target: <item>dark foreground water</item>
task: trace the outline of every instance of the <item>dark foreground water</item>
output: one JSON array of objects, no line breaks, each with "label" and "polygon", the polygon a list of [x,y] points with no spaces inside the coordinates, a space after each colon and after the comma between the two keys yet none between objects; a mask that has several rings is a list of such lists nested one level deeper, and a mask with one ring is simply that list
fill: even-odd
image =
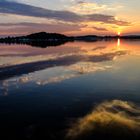
[{"label": "dark foreground water", "polygon": [[73,139],[83,140],[104,138],[113,139],[140,139],[140,55],[140,41],[126,41],[117,39],[116,41],[86,42],[70,42],[59,46],[43,48],[34,47],[22,45],[0,45],[0,139],[4,140],[8,139],[21,140],[31,139],[36,140],[61,140],[66,139],[75,140]]}]

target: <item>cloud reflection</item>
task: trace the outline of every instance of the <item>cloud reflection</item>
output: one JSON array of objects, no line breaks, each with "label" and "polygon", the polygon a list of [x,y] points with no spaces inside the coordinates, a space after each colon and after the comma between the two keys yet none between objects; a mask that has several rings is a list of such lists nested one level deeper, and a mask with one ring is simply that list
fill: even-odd
[{"label": "cloud reflection", "polygon": [[27,83],[31,81],[32,81],[32,77],[30,76],[22,76],[24,77],[20,77],[18,80],[18,82],[23,83]]},{"label": "cloud reflection", "polygon": [[68,79],[73,78],[77,76],[76,74],[71,74],[67,75],[62,75],[57,77],[56,75],[56,77],[52,77],[46,80],[40,80],[36,81],[36,84],[39,85],[45,85],[53,83],[58,83]]},{"label": "cloud reflection", "polygon": [[[125,55],[129,52],[123,50],[122,51],[118,51],[106,53],[101,53],[97,55],[93,54],[84,53],[80,55],[78,54],[73,54],[69,56],[62,55],[61,57],[59,56],[53,59],[44,61],[40,61],[28,63],[16,65],[0,68],[0,79],[2,80],[7,78],[24,74],[28,74],[28,73],[37,71],[49,68],[61,66],[65,67],[68,66],[74,65],[74,64],[79,66],[79,64],[80,62],[87,63],[88,67],[88,69],[86,68],[87,69],[81,67],[79,70],[79,68],[75,68],[81,73],[87,73],[89,71],[96,71],[96,68],[91,68],[92,66],[91,62],[92,64],[97,63],[105,61],[111,61],[115,59],[116,57]],[[100,69],[99,66],[98,69]]]},{"label": "cloud reflection", "polygon": [[8,85],[9,87],[8,81],[4,80],[5,81],[0,82],[0,92],[1,90],[0,97],[2,95],[3,96],[7,96],[8,94]]},{"label": "cloud reflection", "polygon": [[102,71],[112,68],[112,66],[105,66],[97,64],[95,64],[91,62],[79,62],[81,63],[77,63],[73,65],[69,66],[69,69],[78,73],[79,74],[85,74],[92,73],[98,71]]},{"label": "cloud reflection", "polygon": [[128,138],[132,137],[134,138],[140,136],[140,108],[135,105],[132,103],[124,101],[118,100],[114,100],[109,102],[104,102],[98,105],[91,113],[80,119],[69,129],[67,136],[68,139],[85,139],[87,140],[93,138],[107,138],[113,137],[116,138],[116,137],[123,138],[121,137]]}]

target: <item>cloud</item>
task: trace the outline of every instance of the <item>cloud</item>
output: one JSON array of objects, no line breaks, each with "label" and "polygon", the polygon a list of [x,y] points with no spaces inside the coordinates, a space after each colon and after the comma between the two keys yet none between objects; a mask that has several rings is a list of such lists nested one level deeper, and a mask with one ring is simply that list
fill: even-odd
[{"label": "cloud", "polygon": [[30,31],[31,32],[37,32],[41,31],[52,32],[57,32],[62,33],[70,31],[80,31],[81,29],[82,28],[86,26],[82,25],[72,24],[67,23],[63,23],[59,22],[55,23],[31,23],[24,22],[20,23],[0,23],[0,28],[2,33],[3,32],[4,34],[8,34],[10,30],[10,32],[11,34],[15,32],[16,29],[16,34],[21,34],[19,33],[26,34]]},{"label": "cloud", "polygon": [[104,71],[109,69],[113,67],[109,66],[103,66],[99,65],[89,62],[79,62],[81,63],[77,63],[69,66],[63,67],[70,71],[74,72],[75,73],[61,75],[49,78],[46,80],[37,80],[36,83],[38,85],[45,85],[53,83],[59,83],[65,80],[71,79],[77,77],[78,77],[84,74],[94,73],[98,71]]},{"label": "cloud", "polygon": [[0,1],[0,13],[14,14],[26,16],[47,18],[51,18],[59,20],[67,21],[71,21],[71,22],[75,21],[80,20],[80,16],[74,13],[67,11],[58,11],[46,9],[42,8],[29,5],[15,2],[5,1]]},{"label": "cloud", "polygon": [[19,83],[27,83],[32,80],[32,78],[28,76],[22,76],[24,77],[20,77],[18,80]]},{"label": "cloud", "polygon": [[109,24],[113,24],[121,26],[127,26],[131,25],[131,23],[126,21],[118,20],[113,16],[111,15],[95,14],[90,14],[92,15],[87,15],[86,17],[88,21],[93,21],[105,23]]},{"label": "cloud", "polygon": [[[40,86],[42,86],[50,84],[54,84],[61,83],[63,81],[78,77],[82,75],[88,74],[90,73],[94,73],[98,71],[104,71],[109,69],[113,67],[111,66],[105,66],[96,64],[89,62],[80,62],[69,66],[65,66],[64,69],[66,73],[65,74],[61,74],[60,76],[60,74],[56,76],[52,76],[48,78],[44,79],[38,79],[37,77],[37,80],[33,74],[31,74],[22,76],[18,78],[14,78],[17,79],[12,81],[13,82],[12,85],[15,81],[15,86],[16,84],[16,83],[27,84],[25,83],[34,82],[34,80],[36,84]],[[3,87],[7,87],[8,84],[9,86],[8,80],[7,83],[3,84]]]},{"label": "cloud", "polygon": [[108,4],[109,5],[105,4],[99,4],[95,2],[78,1],[77,1],[75,1],[75,2],[70,8],[71,11],[74,11],[80,14],[89,14],[100,13],[111,12],[116,11],[123,7],[124,6],[120,5],[114,4],[116,5]]},{"label": "cloud", "polygon": [[102,53],[98,55],[93,55],[92,57],[92,55],[88,57],[87,61],[92,62],[97,62],[110,61],[114,60],[115,58],[119,56],[123,56],[128,54],[128,52],[124,50],[120,50],[122,51],[118,51],[107,53],[103,53],[102,55]]},{"label": "cloud", "polygon": [[109,31],[105,28],[97,27],[91,27],[94,29],[98,31]]},{"label": "cloud", "polygon": [[66,75],[55,76],[57,77],[52,77],[46,80],[40,80],[36,81],[36,84],[39,85],[45,85],[55,83],[59,83],[65,80],[66,80],[79,76],[75,74],[66,74],[68,75],[64,74]]},{"label": "cloud", "polygon": [[97,139],[104,138],[112,138],[112,139],[117,137],[122,138],[138,138],[140,135],[140,108],[133,104],[129,102],[118,100],[114,100],[109,102],[104,102],[100,104],[90,113],[84,117],[80,119],[73,124],[72,128],[69,129],[67,136],[70,139],[80,139],[84,140],[93,139],[99,138]]},{"label": "cloud", "polygon": [[21,84],[25,84],[30,82],[34,82],[34,80],[36,84],[40,86],[44,86],[45,85],[59,83],[65,80],[66,80],[79,76],[76,74],[63,74],[65,75],[54,76],[53,78],[53,76],[49,78],[44,80],[40,79],[35,79],[33,76],[33,75],[22,76],[18,78],[15,79],[18,79],[14,81],[16,84],[17,82]]},{"label": "cloud", "polygon": [[7,14],[12,14],[24,16],[36,17],[41,18],[54,19],[59,21],[70,22],[88,22],[86,21],[98,22],[110,24],[113,24],[121,26],[126,26],[130,25],[130,23],[125,21],[119,20],[117,20],[114,16],[102,14],[94,14],[80,15],[80,14],[69,11],[63,11],[51,10],[42,8],[29,5],[15,2],[7,1],[0,1],[0,13]]},{"label": "cloud", "polygon": [[93,73],[99,71],[104,71],[113,67],[109,66],[103,66],[95,64],[91,62],[80,62],[78,63],[77,63],[68,67],[68,69],[69,69],[77,73],[78,74],[84,74]]},{"label": "cloud", "polygon": [[[51,55],[50,59],[51,57],[51,60],[49,60],[48,56],[39,58],[40,57],[31,57],[26,60],[21,60],[16,64],[15,65],[15,60],[13,64],[11,64],[6,67],[4,67],[0,68],[0,79],[5,79],[7,78],[16,76],[29,73],[36,71],[45,69],[53,67],[62,66],[72,66],[71,68],[69,67],[69,69],[73,70],[77,73],[82,74],[93,72],[100,70],[101,71],[106,69],[109,67],[99,67],[101,66],[94,67],[91,63],[95,62],[97,63],[106,61],[110,61],[114,60],[117,56],[122,56],[128,54],[128,52],[123,50],[122,51],[118,51],[107,53],[102,54],[102,53],[97,55],[93,54],[94,55],[90,55],[83,53],[84,54],[79,54],[75,53],[70,55],[66,54],[67,55],[61,54],[53,58]],[[81,64],[83,65],[73,65],[80,62],[84,62],[86,62]],[[79,52],[82,53],[82,52],[83,51]],[[10,68],[10,72],[9,70]]]},{"label": "cloud", "polygon": [[75,4],[71,7],[70,8],[71,11],[74,11],[80,14],[92,14],[98,12],[100,12],[106,9],[106,11],[108,7],[106,6],[108,5],[99,5],[96,3],[92,2],[78,1],[79,2],[75,2],[77,3]]}]

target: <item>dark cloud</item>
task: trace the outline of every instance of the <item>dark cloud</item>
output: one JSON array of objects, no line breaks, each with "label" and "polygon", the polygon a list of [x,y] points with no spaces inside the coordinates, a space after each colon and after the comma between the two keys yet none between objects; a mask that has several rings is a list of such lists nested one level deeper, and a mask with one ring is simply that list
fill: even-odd
[{"label": "dark cloud", "polygon": [[77,14],[73,12],[67,11],[59,11],[46,9],[29,5],[15,2],[7,1],[0,1],[0,13],[11,14],[21,15],[23,16],[40,17],[44,18],[53,19],[59,20],[67,22],[74,22],[89,21],[100,22],[105,23],[118,25],[122,26],[126,26],[130,25],[130,23],[125,21],[117,20],[116,20],[114,16],[101,14],[82,15]]},{"label": "dark cloud", "polygon": [[25,4],[23,4],[15,2],[4,1],[0,1],[0,13],[16,14],[19,15],[35,17],[50,18],[56,19],[58,20],[69,21],[74,22],[72,21],[77,21],[78,19],[78,22],[81,18],[80,16],[74,13],[67,11],[60,11],[50,10],[46,9],[33,6]]},{"label": "dark cloud", "polygon": [[128,22],[119,20],[116,20],[114,16],[110,15],[96,14],[90,14],[92,15],[88,15],[86,16],[87,20],[91,21],[102,22],[103,23],[114,24],[122,26],[128,26],[132,23]]}]

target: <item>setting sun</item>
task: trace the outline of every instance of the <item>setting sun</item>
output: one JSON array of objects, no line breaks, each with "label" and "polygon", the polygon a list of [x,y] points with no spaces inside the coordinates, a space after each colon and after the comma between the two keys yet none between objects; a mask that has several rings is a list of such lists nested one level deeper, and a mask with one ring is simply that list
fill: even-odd
[{"label": "setting sun", "polygon": [[121,32],[118,32],[118,36],[122,35],[121,34]]}]

